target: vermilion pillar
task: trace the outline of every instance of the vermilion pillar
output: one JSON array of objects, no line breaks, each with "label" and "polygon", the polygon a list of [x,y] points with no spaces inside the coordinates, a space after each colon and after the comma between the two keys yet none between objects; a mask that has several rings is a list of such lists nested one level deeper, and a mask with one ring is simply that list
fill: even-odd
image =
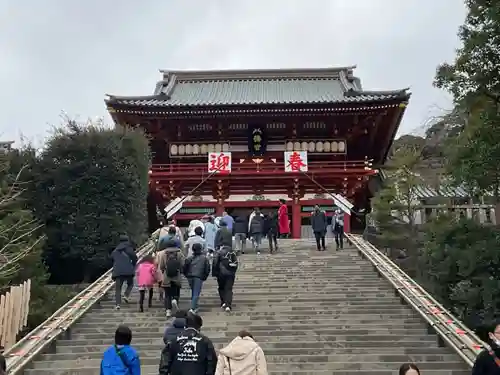
[{"label": "vermilion pillar", "polygon": [[224,201],[222,199],[218,199],[217,202],[216,206],[215,211],[216,216],[218,217],[222,216],[222,214],[224,211]]},{"label": "vermilion pillar", "polygon": [[296,198],[292,200],[292,225],[291,232],[292,238],[296,239],[301,238],[301,206],[300,201]]},{"label": "vermilion pillar", "polygon": [[346,233],[350,233],[351,225],[351,215],[346,213],[344,215],[344,232]]}]

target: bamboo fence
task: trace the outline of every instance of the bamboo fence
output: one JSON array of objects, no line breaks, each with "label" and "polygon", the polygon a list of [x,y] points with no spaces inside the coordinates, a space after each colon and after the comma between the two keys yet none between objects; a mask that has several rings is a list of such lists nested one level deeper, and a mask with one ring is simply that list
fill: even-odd
[{"label": "bamboo fence", "polygon": [[29,308],[31,285],[31,280],[28,280],[19,285],[10,287],[9,291],[0,297],[0,344],[4,350],[9,348],[15,344],[17,336],[27,324]]}]

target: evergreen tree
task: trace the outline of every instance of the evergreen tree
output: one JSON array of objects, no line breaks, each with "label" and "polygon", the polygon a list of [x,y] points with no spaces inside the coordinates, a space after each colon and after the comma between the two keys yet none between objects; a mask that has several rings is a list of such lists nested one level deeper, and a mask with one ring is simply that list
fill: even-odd
[{"label": "evergreen tree", "polygon": [[51,281],[59,283],[71,283],[92,281],[110,267],[109,253],[117,243],[121,234],[127,234],[135,244],[142,242],[147,234],[147,214],[146,205],[148,190],[149,151],[148,140],[140,130],[125,128],[108,129],[99,124],[78,124],[69,120],[67,126],[58,129],[48,142],[42,153],[38,156],[33,172],[33,179],[36,183],[32,192],[31,199],[37,217],[44,223],[47,239],[44,251],[46,261],[51,274]]}]

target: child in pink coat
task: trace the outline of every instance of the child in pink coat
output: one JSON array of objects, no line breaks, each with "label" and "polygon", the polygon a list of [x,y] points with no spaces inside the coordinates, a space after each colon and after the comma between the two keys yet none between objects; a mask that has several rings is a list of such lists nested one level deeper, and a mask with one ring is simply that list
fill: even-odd
[{"label": "child in pink coat", "polygon": [[138,266],[136,271],[137,283],[139,287],[140,297],[139,303],[140,307],[140,312],[144,312],[144,308],[143,308],[146,290],[150,291],[149,292],[148,299],[148,307],[151,308],[152,307],[153,293],[153,288],[157,281],[157,277],[155,261],[154,257],[151,255],[146,255],[141,261]]}]

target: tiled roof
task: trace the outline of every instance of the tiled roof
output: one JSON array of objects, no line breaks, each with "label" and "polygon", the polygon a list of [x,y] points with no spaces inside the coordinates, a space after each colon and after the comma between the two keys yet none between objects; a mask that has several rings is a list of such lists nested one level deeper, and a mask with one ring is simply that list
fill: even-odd
[{"label": "tiled roof", "polygon": [[469,198],[470,196],[464,188],[460,187],[442,186],[438,189],[436,189],[426,186],[421,185],[421,186],[416,187],[415,192],[416,196],[420,199],[437,198]]},{"label": "tiled roof", "polygon": [[376,102],[393,99],[406,99],[410,96],[406,90],[386,91],[363,91],[359,79],[353,76],[353,67],[340,68],[291,70],[217,71],[163,71],[163,79],[157,85],[153,96],[125,97],[112,96],[105,102],[109,105],[118,104],[133,106],[173,107],[194,106],[251,105],[268,104],[304,104],[357,103]]}]

